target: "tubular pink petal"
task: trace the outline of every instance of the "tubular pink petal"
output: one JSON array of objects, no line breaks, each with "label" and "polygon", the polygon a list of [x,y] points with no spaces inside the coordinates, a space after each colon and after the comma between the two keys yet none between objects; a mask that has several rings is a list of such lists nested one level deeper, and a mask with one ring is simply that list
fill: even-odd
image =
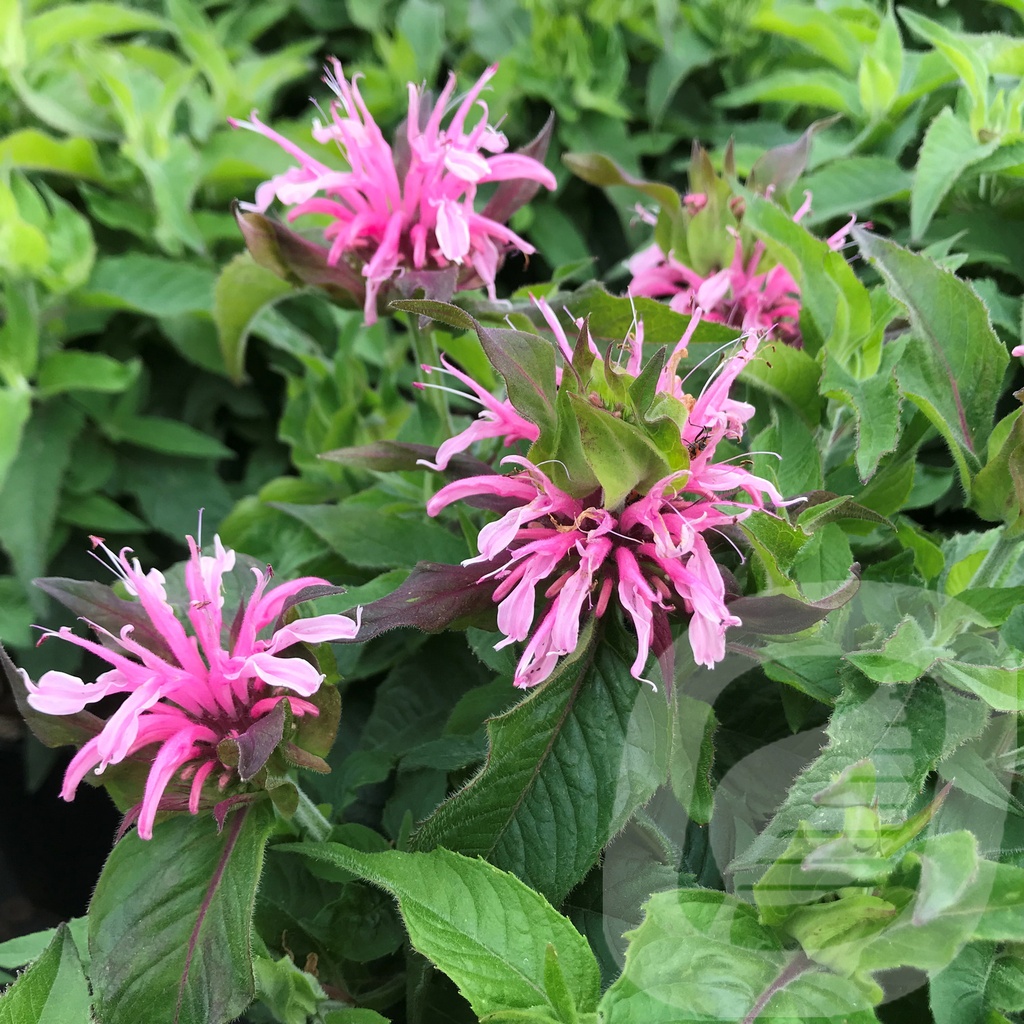
[{"label": "tubular pink petal", "polygon": [[492,156],[487,161],[488,169],[484,175],[478,179],[479,183],[519,179],[536,181],[548,189],[553,191],[558,187],[554,174],[538,161],[522,154],[511,153]]},{"label": "tubular pink petal", "polygon": [[332,641],[354,639],[358,631],[361,617],[361,607],[355,619],[339,614],[326,614],[310,618],[297,620],[275,632],[267,649],[267,653],[275,653],[297,642],[316,644]]},{"label": "tubular pink petal", "polygon": [[536,496],[536,490],[530,482],[516,477],[493,475],[480,475],[451,482],[441,489],[427,502],[426,509],[429,516],[436,516],[448,505],[456,501],[463,500],[467,497],[482,494],[491,494],[495,496],[528,500]]},{"label": "tubular pink petal", "polygon": [[460,204],[446,199],[437,203],[436,235],[440,249],[445,258],[456,263],[461,263],[463,259],[470,249],[470,236],[469,223]]},{"label": "tubular pink petal", "polygon": [[170,738],[162,745],[155,758],[147,779],[138,821],[138,832],[141,839],[151,839],[154,820],[159,808],[160,801],[169,782],[177,770],[193,756],[195,748],[190,730],[183,730]]},{"label": "tubular pink petal", "polygon": [[65,801],[73,800],[78,787],[85,775],[102,761],[98,751],[98,737],[93,737],[82,746],[72,759],[66,770],[60,795]]},{"label": "tubular pink petal", "polygon": [[200,765],[193,776],[189,795],[188,808],[190,813],[194,814],[198,813],[202,787],[210,773],[214,770],[219,762],[211,759]]},{"label": "tubular pink petal", "polygon": [[649,656],[653,632],[653,606],[659,599],[644,577],[636,560],[628,549],[620,547],[614,551],[619,578],[617,591],[620,603],[634,624],[637,640],[637,655],[630,671],[633,678],[640,678]]},{"label": "tubular pink petal", "polygon": [[255,653],[246,660],[246,665],[253,673],[270,686],[279,686],[293,691],[303,696],[311,696],[319,687],[325,676],[307,661],[301,658],[291,657],[285,658],[266,653]]},{"label": "tubular pink petal", "polygon": [[86,683],[80,678],[58,670],[50,670],[42,676],[37,684],[33,684],[24,670],[18,670],[28,692],[28,704],[37,711],[51,715],[69,715],[82,711],[88,704],[93,703],[113,693],[119,693],[131,688],[132,684],[122,675],[111,672],[103,674],[108,677],[104,682]]}]

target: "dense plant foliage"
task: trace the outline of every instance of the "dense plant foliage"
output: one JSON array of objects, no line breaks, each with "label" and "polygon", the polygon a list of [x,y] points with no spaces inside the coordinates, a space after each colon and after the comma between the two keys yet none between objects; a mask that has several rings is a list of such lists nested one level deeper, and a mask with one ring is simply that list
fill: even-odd
[{"label": "dense plant foliage", "polygon": [[35,778],[58,765],[66,800],[87,784],[103,786],[125,817],[84,917],[0,945],[0,1021],[121,1022],[640,1021],[1016,1022],[1024,1013],[1024,813],[1018,715],[1024,711],[1024,443],[1018,358],[1024,351],[1024,3],[1019,0],[636,0],[574,4],[559,0],[139,0],[125,3],[0,0],[0,566],[1,713],[22,723]]}]

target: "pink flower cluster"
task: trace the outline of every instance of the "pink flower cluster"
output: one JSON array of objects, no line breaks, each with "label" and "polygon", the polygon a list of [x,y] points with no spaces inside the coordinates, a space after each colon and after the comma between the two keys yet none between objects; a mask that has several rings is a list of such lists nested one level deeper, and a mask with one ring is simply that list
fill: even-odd
[{"label": "pink flower cluster", "polygon": [[[756,240],[748,253],[737,233],[731,264],[704,276],[654,244],[635,255],[627,264],[633,276],[629,287],[632,295],[669,299],[671,309],[686,314],[700,311],[706,319],[747,331],[756,331],[790,344],[799,345],[800,288],[792,275],[781,263],[762,268],[766,248],[763,242]],[[856,218],[851,216],[850,221],[825,241],[831,250],[842,248]],[[684,197],[685,207],[695,215],[707,204],[703,194],[689,194]],[[798,223],[811,209],[811,197],[807,192],[804,202],[792,219]]]},{"label": "pink flower cluster", "polygon": [[128,695],[94,738],[81,747],[66,770],[61,796],[70,801],[85,775],[92,770],[97,774],[148,747],[156,747],[138,814],[138,834],[151,839],[155,814],[166,805],[165,791],[176,775],[190,784],[188,810],[198,812],[204,782],[216,772],[221,789],[231,781],[235,772],[218,758],[217,745],[226,738],[237,738],[284,699],[295,716],[319,713],[308,699],[319,689],[324,677],[311,662],[289,649],[294,645],[355,638],[360,620],[333,613],[299,620],[268,630],[295,596],[310,587],[326,585],[327,581],[307,576],[267,590],[273,573],[253,570],[256,580],[252,596],[234,619],[229,650],[224,648],[222,576],[233,569],[236,555],[215,539],[215,556],[203,556],[192,536],[188,538],[191,555],[184,575],[190,599],[187,614],[194,633],[188,633],[168,601],[163,574],[154,569],[145,574],[126,549],[115,555],[98,537],[92,540],[107,556],[114,571],[138,600],[165,650],[159,654],[132,638],[133,626],[125,625],[117,636],[90,622],[107,645],[78,637],[66,627],[43,636],[58,636],[111,664],[93,683],[61,671],[47,671],[35,685],[22,670],[30,706],[47,715],[72,715],[110,695]]},{"label": "pink flower cluster", "polygon": [[[313,136],[318,143],[336,145],[349,168],[340,171],[317,159],[257,119],[255,111],[248,122],[230,119],[232,125],[254,131],[278,143],[299,164],[257,187],[254,203],[242,207],[263,213],[275,198],[289,208],[287,219],[316,213],[330,218],[323,237],[331,244],[326,261],[333,266],[344,258],[365,277],[364,313],[367,324],[376,320],[378,295],[383,285],[405,270],[439,269],[455,264],[465,268],[458,287],[487,286],[493,295],[495,277],[504,251],[512,246],[529,255],[535,249],[503,223],[473,208],[478,186],[491,182],[527,181],[555,189],[554,175],[537,160],[524,154],[506,153],[508,139],[488,122],[488,109],[478,97],[498,67],[489,67],[456,108],[447,127],[441,127],[457,84],[453,73],[432,109],[422,108],[422,91],[410,83],[408,115],[403,134],[392,148],[363,102],[356,81],[348,82],[337,59],[332,59],[323,79],[335,93],[329,124],[314,123]],[[475,104],[483,114],[471,128],[466,124]]]},{"label": "pink flower cluster", "polygon": [[[463,564],[502,562],[478,581],[496,580],[497,624],[504,637],[496,646],[526,642],[513,680],[518,687],[536,686],[552,673],[560,658],[574,651],[586,616],[603,617],[614,596],[636,632],[637,654],[630,673],[640,679],[650,653],[661,654],[669,644],[668,616],[673,613],[689,614],[688,638],[697,663],[711,667],[725,656],[725,630],[741,622],[726,606],[724,580],[704,535],[740,521],[768,500],[777,506],[785,503],[773,484],[740,466],[712,461],[717,444],[725,437],[738,438],[754,407],[728,398],[730,386],[755,353],[760,338],[749,334],[732,357],[723,362],[696,398],[685,394],[675,369],[698,317],[674,351],[658,389],[679,399],[690,411],[681,436],[691,455],[689,467],[659,480],[643,494],[633,492],[618,509],[605,507],[601,488],[583,498],[570,495],[528,459],[513,454],[502,461],[518,468],[510,475],[479,475],[448,483],[427,503],[428,514],[435,515],[455,501],[486,494],[507,501],[509,511],[480,530],[477,555]],[[462,374],[448,368],[471,387],[486,407],[479,421],[445,445],[432,468],[443,468],[451,456],[485,435],[535,439],[537,430],[508,404],[486,396]],[[564,355],[572,354],[570,344],[552,311],[543,300],[537,303],[554,331]],[[633,338],[626,371],[639,367],[640,344]]]}]

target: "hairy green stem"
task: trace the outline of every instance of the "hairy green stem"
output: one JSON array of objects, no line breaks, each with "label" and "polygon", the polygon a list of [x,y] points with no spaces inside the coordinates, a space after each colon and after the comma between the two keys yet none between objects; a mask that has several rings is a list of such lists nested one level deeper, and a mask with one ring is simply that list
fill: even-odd
[{"label": "hairy green stem", "polygon": [[314,841],[325,841],[329,838],[332,826],[313,801],[302,789],[298,788],[299,800],[292,820],[304,837]]}]

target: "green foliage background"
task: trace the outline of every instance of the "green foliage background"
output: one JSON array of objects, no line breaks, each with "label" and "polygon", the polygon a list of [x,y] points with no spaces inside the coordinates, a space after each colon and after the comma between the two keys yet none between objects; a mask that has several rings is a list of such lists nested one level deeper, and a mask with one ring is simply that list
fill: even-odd
[{"label": "green foliage background", "polygon": [[[806,171],[767,198],[745,192],[744,224],[802,285],[804,350],[781,349],[745,380],[759,404],[750,447],[782,454],[753,464],[788,493],[827,492],[797,517],[748,520],[749,563],[735,572],[750,597],[773,587],[796,599],[826,596],[859,560],[864,581],[856,599],[809,634],[759,641],[759,660],[705,685],[687,665],[670,701],[629,678],[629,638],[610,630],[540,690],[517,704],[510,658],[484,629],[429,635],[406,630],[324,653],[346,704],[329,774],[304,784],[332,823],[314,844],[302,809],[273,832],[266,804],[218,834],[209,819],[165,822],[150,845],[128,836],[108,861],[88,922],[0,951],[0,969],[36,964],[0,1002],[0,1021],[88,1020],[90,1000],[105,1022],[137,1019],[138,1006],[173,992],[182,1020],[229,1020],[247,1007],[251,1021],[621,1021],[914,1020],[982,1024],[1019,1020],[1024,1007],[1020,742],[1022,632],[1020,372],[1005,350],[1020,343],[1024,280],[1024,4],[1019,0],[883,3],[878,0],[499,0],[327,0],[91,2],[0,1],[0,636],[28,671],[77,668],[74,648],[33,650],[31,624],[65,622],[33,577],[94,577],[86,535],[132,547],[146,566],[175,562],[202,506],[205,530],[285,576],[319,574],[350,588],[322,605],[338,612],[392,592],[420,560],[455,563],[469,554],[477,520],[424,517],[432,482],[405,466],[389,474],[320,454],[385,439],[435,443],[444,433],[433,406],[412,400],[416,371],[402,319],[363,328],[360,316],[280,282],[246,258],[229,203],[286,166],[273,144],[225,123],[252,110],[296,140],[306,139],[319,65],[337,54],[386,130],[403,118],[409,80],[439,87],[451,67],[464,83],[500,60],[488,103],[516,146],[533,137],[553,107],[558,121],[548,162],[560,181],[512,221],[539,249],[530,265],[511,260],[499,284],[520,313],[528,283],[591,313],[599,336],[621,337],[625,302],[575,285],[594,275],[614,294],[628,283],[623,261],[649,238],[622,173],[684,190],[693,139],[703,142],[718,167],[730,138],[741,179],[767,150],[797,141],[813,121],[840,115],[815,134]],[[150,977],[116,959],[159,912],[178,916],[160,935],[163,966]],[[204,971],[179,988],[188,909],[207,894]],[[816,739],[780,790],[757,789],[759,763],[804,734]],[[484,382],[498,384],[473,332],[441,330],[442,348]],[[852,213],[874,224],[840,260],[819,241]],[[884,973],[905,966],[920,972],[916,991],[883,993]],[[208,894],[209,864],[230,856],[224,889]],[[147,897],[126,913],[117,905],[128,883]],[[650,311],[647,330],[671,332],[670,317]],[[181,865],[173,894],[155,865]],[[792,224],[805,189],[814,195],[811,214]],[[600,152],[611,166],[561,158]]]}]

